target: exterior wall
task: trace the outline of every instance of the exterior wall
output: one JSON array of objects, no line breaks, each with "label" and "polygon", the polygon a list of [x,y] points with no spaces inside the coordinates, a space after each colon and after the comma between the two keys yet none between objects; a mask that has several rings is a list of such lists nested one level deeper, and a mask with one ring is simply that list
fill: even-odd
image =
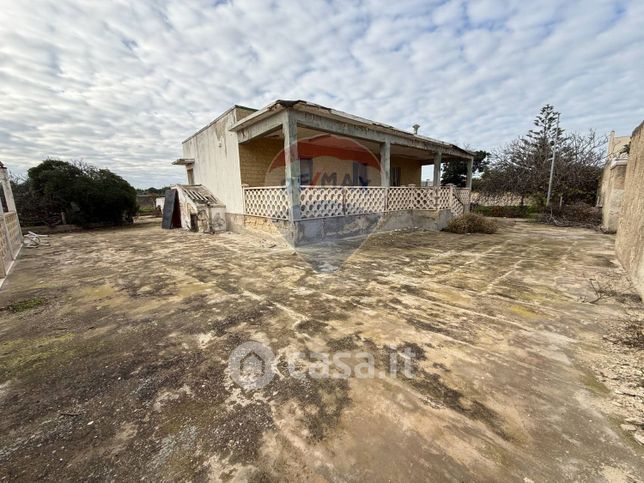
[{"label": "exterior wall", "polygon": [[[283,186],[285,182],[285,172],[283,163],[270,166],[283,148],[283,139],[260,138],[239,146],[240,167],[242,183],[251,186]],[[353,162],[325,156],[312,157],[312,181],[302,184],[327,185],[359,185],[358,181],[354,179]],[[366,178],[369,186],[380,186],[380,167],[366,166]],[[412,179],[415,166],[409,171],[413,174],[407,178]]]},{"label": "exterior wall", "polygon": [[390,163],[390,168],[401,167],[401,171],[400,186],[406,186],[411,184],[417,186],[421,186],[421,181],[422,163],[421,161],[397,158],[392,155]]},{"label": "exterior wall", "polygon": [[252,110],[235,106],[196,134],[184,141],[183,146],[183,158],[194,158],[193,172],[194,180],[193,184],[202,184],[226,205],[227,210],[233,213],[243,213],[243,195],[241,186],[240,165],[237,135],[228,129],[237,121],[253,112]]},{"label": "exterior wall", "polygon": [[604,231],[614,233],[618,227],[618,223],[624,191],[624,185],[626,173],[626,166],[628,155],[622,152],[625,145],[629,143],[631,138],[627,136],[616,137],[614,131],[611,131],[609,139],[607,157],[607,161],[603,171],[597,206],[602,207],[602,227]]},{"label": "exterior wall", "polygon": [[333,217],[305,220],[300,220],[294,223],[283,220],[274,220],[248,215],[229,221],[232,231],[238,231],[248,229],[272,236],[280,235],[290,244],[294,246],[301,246],[330,240],[334,240],[357,236],[363,236],[371,233],[410,229],[421,229],[438,231],[446,227],[449,222],[454,216],[450,210],[403,210],[394,212]]},{"label": "exterior wall", "polygon": [[355,236],[363,236],[371,233],[410,229],[422,229],[438,231],[445,227],[453,217],[452,213],[448,210],[433,211],[423,210],[406,210],[386,213],[357,215],[306,220],[300,220],[295,223],[295,229],[291,243],[297,246],[315,243],[322,241],[340,239]]},{"label": "exterior wall", "polygon": [[[283,164],[271,168],[271,163],[284,147],[282,139],[266,138],[260,138],[239,146],[239,156],[241,175],[241,183],[251,186],[283,186],[285,176]],[[320,156],[312,159],[313,185],[358,185],[358,181],[353,179],[353,165],[352,161],[339,160],[335,158],[326,156]],[[391,167],[401,167],[401,186],[411,185],[421,186],[422,161],[391,157]],[[380,167],[366,166],[366,176],[369,186],[381,186]]]},{"label": "exterior wall", "polygon": [[239,146],[239,152],[241,176],[241,183],[251,186],[276,186],[284,184],[284,167],[278,170],[274,170],[267,176],[272,161],[284,147],[283,139],[265,138],[259,138]]},{"label": "exterior wall", "polygon": [[627,167],[623,199],[618,226],[616,241],[616,254],[642,298],[644,298],[644,122],[635,129],[632,135]]},{"label": "exterior wall", "polygon": [[602,189],[603,193],[602,200],[602,228],[605,232],[614,233],[617,231],[624,191],[627,166],[624,164],[612,164],[609,160],[603,171],[602,178]]}]

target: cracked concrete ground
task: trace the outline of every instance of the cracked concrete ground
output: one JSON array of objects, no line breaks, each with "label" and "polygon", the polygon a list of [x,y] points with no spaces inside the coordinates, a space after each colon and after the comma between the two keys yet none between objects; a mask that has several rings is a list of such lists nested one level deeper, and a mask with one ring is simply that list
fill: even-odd
[{"label": "cracked concrete ground", "polygon": [[[504,225],[496,235],[457,235],[445,233],[413,232],[375,235],[353,253],[349,244],[327,245],[318,253],[310,247],[295,255],[288,249],[261,244],[248,235],[230,234],[211,236],[149,226],[51,236],[51,246],[24,251],[0,293],[0,308],[22,301],[38,301],[0,311],[0,476],[4,480],[156,480],[475,481],[635,481],[644,472],[642,447],[623,430],[610,402],[613,394],[592,375],[593,362],[607,356],[601,339],[630,308],[616,299],[589,303],[595,296],[588,278],[624,277],[614,258],[613,237],[581,229],[563,229],[521,222]],[[295,379],[283,370],[286,356],[296,351],[369,351],[381,371],[393,350],[406,347],[415,350],[413,378],[385,376],[372,379]],[[270,346],[282,371],[267,387],[245,392],[230,379],[226,361],[233,347],[252,339]]]}]

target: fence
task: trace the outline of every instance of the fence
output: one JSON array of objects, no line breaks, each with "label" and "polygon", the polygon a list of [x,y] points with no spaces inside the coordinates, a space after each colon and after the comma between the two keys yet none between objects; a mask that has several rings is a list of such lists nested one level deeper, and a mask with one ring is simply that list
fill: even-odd
[{"label": "fence", "polygon": [[22,245],[22,235],[17,214],[16,212],[2,212],[0,208],[0,279],[5,276],[11,263],[16,257]]},{"label": "fence", "polygon": [[[390,212],[405,210],[450,210],[457,216],[463,213],[469,202],[470,190],[451,186],[437,187],[418,187],[306,186],[302,186],[300,194],[301,219],[310,219]],[[275,219],[289,220],[289,205],[286,188],[282,186],[272,187],[244,187],[245,214]]]}]

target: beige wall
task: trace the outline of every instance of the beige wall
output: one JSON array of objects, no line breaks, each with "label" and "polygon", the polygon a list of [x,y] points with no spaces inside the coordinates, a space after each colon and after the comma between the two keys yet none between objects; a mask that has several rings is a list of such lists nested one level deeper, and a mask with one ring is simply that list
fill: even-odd
[{"label": "beige wall", "polygon": [[625,179],[627,167],[625,163],[613,164],[609,159],[604,169],[602,176],[602,183],[601,187],[602,191],[601,201],[602,211],[602,226],[603,230],[609,233],[613,233],[617,231],[624,191]]},{"label": "beige wall", "polygon": [[[282,139],[266,138],[260,138],[239,146],[239,155],[241,174],[241,182],[250,186],[276,186],[284,184],[284,169],[282,165],[271,169],[271,163],[283,148],[283,143]],[[317,176],[315,185],[329,185],[334,183],[330,180],[335,179],[335,184],[340,185],[346,184],[347,179],[353,179],[353,165],[351,161],[340,161],[333,157],[320,156],[313,159],[313,174]],[[391,166],[401,167],[401,186],[411,184],[420,186],[422,165],[420,161],[392,157]],[[366,173],[370,186],[379,186],[381,182],[379,167],[367,166]]]},{"label": "beige wall", "polygon": [[613,233],[617,230],[624,190],[624,185],[628,155],[622,152],[623,148],[630,142],[630,136],[615,136],[615,132],[611,131],[609,138],[606,164],[603,171],[599,197],[596,205],[602,207],[602,228],[607,232]]},{"label": "beige wall", "polygon": [[617,256],[642,297],[644,298],[644,122],[635,129],[632,135],[625,180],[623,198],[618,226],[616,241],[616,250]]},{"label": "beige wall", "polygon": [[276,186],[282,184],[284,177],[283,167],[280,173],[275,173],[271,172],[269,177],[267,177],[271,163],[277,154],[283,149],[284,143],[282,139],[268,138],[259,138],[244,144],[239,144],[239,152],[241,175],[241,182],[250,186]]},{"label": "beige wall", "polygon": [[401,186],[412,184],[416,186],[421,186],[421,180],[422,162],[420,161],[398,158],[392,156],[390,163],[390,167],[401,167]]}]

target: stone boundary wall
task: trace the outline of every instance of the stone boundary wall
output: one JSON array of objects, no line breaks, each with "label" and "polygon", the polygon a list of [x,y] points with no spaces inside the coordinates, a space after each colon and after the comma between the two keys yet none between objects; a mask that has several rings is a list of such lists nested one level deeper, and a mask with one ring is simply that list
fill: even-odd
[{"label": "stone boundary wall", "polygon": [[622,204],[616,238],[616,251],[617,257],[625,269],[640,295],[644,300],[644,121],[632,133]]},{"label": "stone boundary wall", "polygon": [[[513,193],[506,193],[495,195],[482,193],[472,191],[470,198],[470,203],[479,205],[480,206],[517,206],[521,205],[521,196]],[[531,204],[532,200],[527,198],[523,200],[525,205]]]}]

